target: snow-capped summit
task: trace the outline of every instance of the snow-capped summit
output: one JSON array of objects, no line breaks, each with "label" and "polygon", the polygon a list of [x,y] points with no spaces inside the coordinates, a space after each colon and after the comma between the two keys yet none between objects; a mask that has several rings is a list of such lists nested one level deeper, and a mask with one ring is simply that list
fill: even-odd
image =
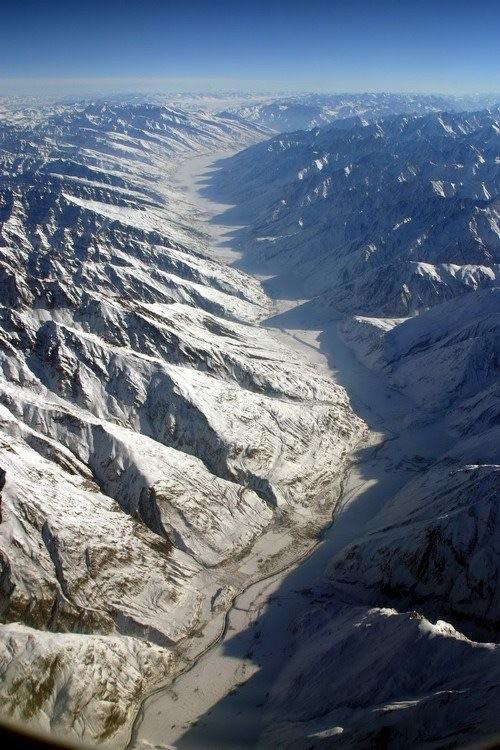
[{"label": "snow-capped summit", "polygon": [[345,121],[349,119],[365,124],[371,121],[397,114],[423,114],[431,112],[453,112],[477,109],[483,107],[499,106],[498,96],[468,96],[418,95],[387,93],[369,93],[323,94],[311,93],[280,97],[266,100],[245,102],[230,109],[244,119],[262,125],[279,132],[288,132],[298,130],[308,130],[325,127],[339,120]]},{"label": "snow-capped summit", "polygon": [[[258,702],[230,704],[235,712],[248,709],[263,747],[434,747],[475,741],[495,730],[500,649],[494,642],[499,614],[498,496],[500,181],[500,129],[497,109],[456,113],[439,98],[370,95],[275,103],[269,107],[212,115],[145,98],[10,107],[0,123],[0,691],[4,715],[71,737],[122,748],[132,736],[131,746],[151,747],[186,729],[165,718],[162,701],[176,701],[169,686],[176,675],[183,717],[224,689],[229,697],[249,674],[247,696],[256,677]],[[197,188],[206,200],[195,205],[181,178],[184,159],[239,152],[198,175]],[[304,119],[304,106],[319,107],[304,131],[269,134],[273,112],[281,130]],[[264,282],[220,260],[229,243]],[[262,620],[269,640],[260,637]]]},{"label": "snow-capped summit", "polygon": [[217,190],[230,201],[244,202],[253,212],[252,231],[258,243],[258,255],[277,276],[272,287],[296,285],[303,297],[324,294],[324,303],[346,312],[367,315],[404,316],[473,290],[495,285],[500,261],[499,176],[500,136],[498,132],[499,114],[488,111],[459,114],[402,115],[366,124],[338,122],[334,128],[282,135],[246,150],[230,159],[218,179]]}]

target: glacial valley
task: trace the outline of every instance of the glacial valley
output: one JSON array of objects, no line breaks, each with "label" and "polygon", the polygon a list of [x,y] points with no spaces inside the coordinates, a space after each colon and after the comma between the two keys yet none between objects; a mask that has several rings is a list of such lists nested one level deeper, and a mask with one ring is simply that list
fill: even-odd
[{"label": "glacial valley", "polygon": [[3,717],[77,741],[117,748],[291,748],[454,747],[476,742],[499,731],[499,498],[500,118],[496,108],[462,111],[463,102],[369,95],[350,102],[306,98],[289,111],[281,101],[206,112],[151,102],[54,103],[37,109],[14,102],[2,103],[0,125],[0,691]]}]

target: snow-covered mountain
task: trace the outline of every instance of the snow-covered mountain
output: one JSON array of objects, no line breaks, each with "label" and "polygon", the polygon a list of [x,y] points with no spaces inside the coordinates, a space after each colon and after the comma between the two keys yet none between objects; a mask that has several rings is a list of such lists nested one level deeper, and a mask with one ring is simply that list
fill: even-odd
[{"label": "snow-covered mountain", "polygon": [[408,396],[434,421],[442,419],[452,437],[450,447],[388,502],[352,547],[345,550],[333,564],[332,572],[339,587],[362,586],[368,591],[376,592],[377,603],[396,599],[422,608],[425,613],[450,619],[468,632],[468,623],[483,629],[483,638],[494,638],[500,622],[498,502],[500,486],[499,426],[500,404],[498,381],[500,354],[500,288],[473,291],[443,303],[404,321],[390,321],[358,317],[344,320],[340,325],[341,334],[364,364],[384,373],[394,387]]},{"label": "snow-covered mountain", "polygon": [[[319,330],[323,350],[337,357],[330,341],[339,334],[363,365],[411,404],[399,417],[407,432],[429,429],[444,436],[426,456],[412,455],[408,478],[386,495],[380,508],[328,565],[328,579],[296,626],[289,662],[272,689],[262,747],[299,748],[394,746],[437,747],[446,741],[462,744],[497,731],[499,649],[495,643],[500,617],[498,500],[500,487],[499,423],[500,295],[497,276],[500,257],[500,124],[498,111],[393,116],[378,121],[338,121],[333,127],[281,135],[252,147],[223,162],[210,189],[218,198],[237,206],[225,212],[228,223],[248,216],[250,227],[239,233],[239,245],[246,254],[246,263],[271,277],[265,284],[274,294],[310,300],[276,318],[276,326]],[[398,471],[396,455],[385,471]],[[393,433],[383,450],[389,455]]]},{"label": "snow-covered mountain", "polygon": [[[29,107],[0,122],[0,464],[1,468],[0,577],[1,604],[0,657],[2,713],[87,741],[124,742],[141,695],[168,674],[174,646],[212,617],[215,610],[276,554],[278,541],[299,548],[323,522],[334,503],[347,450],[364,426],[351,410],[344,389],[335,386],[257,323],[272,312],[272,304],[253,278],[209,259],[195,209],[182,197],[173,177],[177,162],[192,154],[240,148],[265,137],[264,129],[231,117],[189,114],[152,104],[101,103],[87,106],[61,105],[30,121]],[[267,533],[275,541],[253,553],[253,544]]]},{"label": "snow-covered mountain", "polygon": [[431,112],[472,110],[484,107],[498,106],[500,100],[494,96],[480,96],[458,97],[439,95],[417,95],[386,93],[344,94],[325,94],[309,93],[269,98],[262,101],[247,101],[231,107],[229,111],[234,112],[244,119],[269,128],[278,132],[286,132],[324,127],[337,120],[349,118],[358,118],[364,121],[369,121],[397,114],[422,114]]},{"label": "snow-covered mountain", "polygon": [[[244,586],[306,553],[352,479],[347,467],[360,460],[358,482],[379,504],[329,559],[325,577],[296,594],[303,603],[285,640],[286,662],[259,709],[264,725],[261,747],[442,747],[473,742],[497,731],[500,663],[498,574],[499,404],[500,123],[498,110],[454,112],[467,104],[440,97],[312,95],[211,115],[141,100],[76,103],[2,102],[0,135],[0,692],[3,714],[67,736],[118,747],[126,744],[135,712],[145,694],[189,664],[207,632],[217,642],[216,625]],[[235,204],[220,219],[232,226],[245,268],[256,268],[265,282],[215,260],[198,210],[181,191],[176,170],[187,157],[239,150],[205,181],[205,191],[219,203]],[[287,328],[310,345],[312,330],[335,369],[342,345],[366,381],[378,384],[393,405],[390,418],[379,410],[378,393],[364,392],[363,418],[386,439],[372,448],[359,440],[368,432],[343,389],[290,344],[296,340],[271,328]],[[271,137],[269,130],[300,126],[313,129]],[[275,304],[264,290],[289,302]]]},{"label": "snow-covered mountain", "polygon": [[441,114],[396,117],[370,124],[339,122],[333,128],[282,135],[235,155],[220,174],[217,190],[230,200],[244,203],[253,216],[253,235],[258,244],[260,257],[277,277],[272,288],[277,289],[282,278],[288,294],[294,281],[303,297],[321,294],[341,311],[388,316],[404,316],[475,288],[495,284],[500,250],[498,209],[500,128],[498,111],[467,114]]},{"label": "snow-covered mountain", "polygon": [[445,621],[430,622],[417,611],[398,612],[394,609],[339,605],[335,607],[317,607],[296,625],[292,656],[272,692],[266,730],[259,747],[300,750],[304,748],[361,748],[386,747],[409,748],[465,747],[470,739],[481,745],[485,738],[494,738],[498,730],[497,706],[500,661],[494,645],[469,641]]}]

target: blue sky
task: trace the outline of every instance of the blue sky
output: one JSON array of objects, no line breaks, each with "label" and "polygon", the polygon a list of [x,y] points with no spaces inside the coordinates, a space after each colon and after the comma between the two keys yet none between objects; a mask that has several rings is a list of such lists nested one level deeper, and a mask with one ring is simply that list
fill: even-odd
[{"label": "blue sky", "polygon": [[500,3],[487,0],[454,1],[360,0],[317,0],[252,2],[143,0],[139,2],[107,0],[79,2],[54,0],[3,0],[0,33],[0,93],[12,93],[156,90],[225,90],[412,91],[434,91],[446,93],[500,93]]}]

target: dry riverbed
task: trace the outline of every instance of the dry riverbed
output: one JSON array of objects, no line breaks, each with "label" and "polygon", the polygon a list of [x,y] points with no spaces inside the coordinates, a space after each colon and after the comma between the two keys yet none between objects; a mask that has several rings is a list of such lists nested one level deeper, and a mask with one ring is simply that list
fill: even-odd
[{"label": "dry riverbed", "polygon": [[[332,519],[333,506],[328,509],[323,519],[323,531],[318,535],[317,523],[299,536],[285,528],[271,531],[258,540],[230,587],[215,593],[211,608],[217,613],[198,636],[188,639],[179,650],[176,675],[144,700],[133,727],[129,748],[191,748],[195,749],[256,747],[259,739],[263,712],[269,692],[289,654],[290,637],[299,614],[324,595],[324,573],[330,559],[356,536],[397,488],[403,485],[419,459],[427,454],[429,444],[446,446],[446,435],[439,425],[418,427],[405,416],[414,413],[414,405],[361,365],[340,339],[333,323],[326,334],[312,325],[283,328],[273,319],[262,322],[335,382],[346,388],[355,411],[370,427],[346,463],[337,494],[338,502]],[[177,179],[190,203],[194,205],[211,240],[210,247],[215,257],[226,262],[239,262],[240,254],[231,249],[231,237],[241,226],[228,226],[218,219],[228,207],[204,196],[203,191],[215,163],[223,154],[192,158],[179,168]],[[301,300],[287,301],[274,302],[274,315],[300,305]]]}]

